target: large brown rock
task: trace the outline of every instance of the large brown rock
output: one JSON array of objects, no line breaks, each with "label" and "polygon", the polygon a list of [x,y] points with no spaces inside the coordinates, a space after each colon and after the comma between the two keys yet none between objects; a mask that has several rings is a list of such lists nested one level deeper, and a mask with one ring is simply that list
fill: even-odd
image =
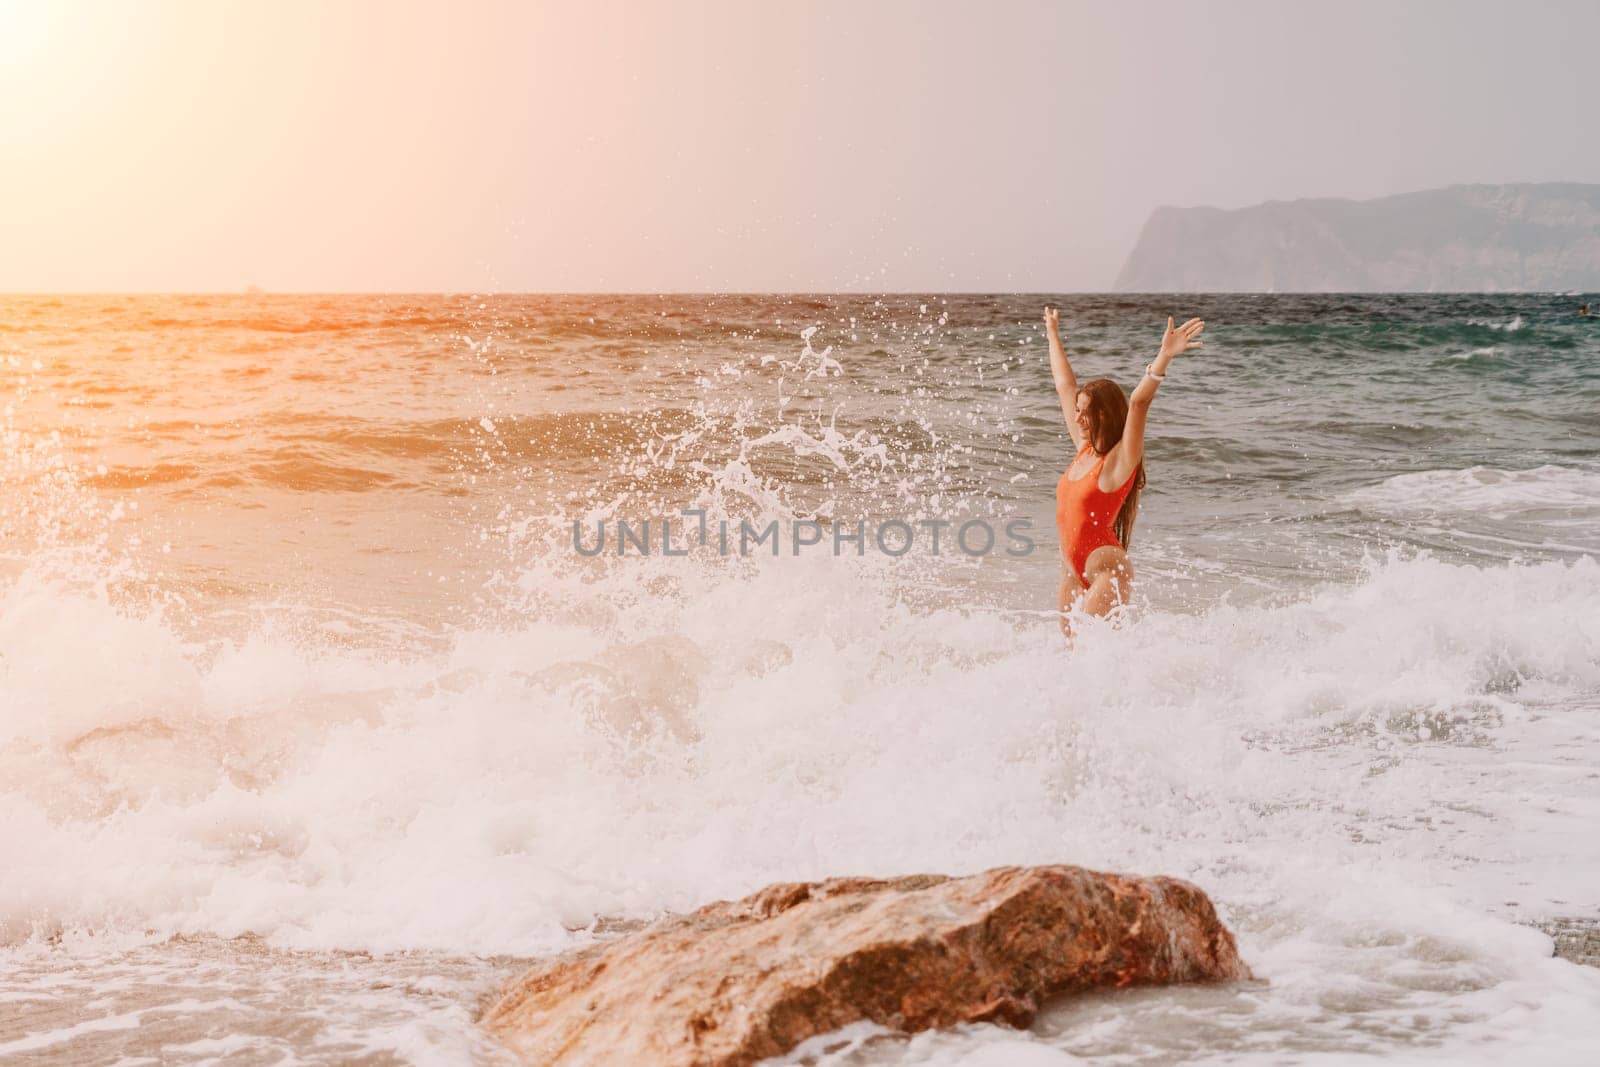
[{"label": "large brown rock", "polygon": [[486,1015],[486,1024],[531,1064],[735,1067],[784,1053],[806,1039],[864,1020],[908,1032],[981,1020],[1025,1027],[1046,998],[1075,991],[1160,983],[1229,981],[1251,977],[1204,892],[1179,879],[1126,877],[1065,866],[997,869],[965,878],[925,875],[882,880],[854,878],[772,886],[737,902],[718,902],[542,964],[515,981]]}]

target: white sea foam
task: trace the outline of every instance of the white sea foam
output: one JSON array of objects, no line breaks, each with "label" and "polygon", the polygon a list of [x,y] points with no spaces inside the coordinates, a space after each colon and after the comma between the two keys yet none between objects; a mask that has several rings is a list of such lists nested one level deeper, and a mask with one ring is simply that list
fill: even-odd
[{"label": "white sea foam", "polygon": [[[1087,621],[1070,656],[1048,626],[1020,630],[997,612],[909,608],[869,571],[791,558],[729,569],[685,561],[629,560],[600,575],[539,566],[526,573],[526,625],[457,632],[448,653],[402,656],[307,646],[265,629],[241,644],[193,648],[159,618],[117,611],[101,593],[25,573],[0,593],[0,638],[9,708],[0,818],[0,928],[13,945],[47,937],[86,948],[123,938],[256,932],[284,947],[539,954],[563,946],[597,915],[641,916],[746,892],[775,880],[1057,861],[1191,877],[1213,894],[1270,988],[1242,993],[1254,1017],[1211,1051],[1273,1033],[1331,1051],[1386,1047],[1351,1020],[1377,1020],[1406,1042],[1513,1041],[1570,1051],[1600,1000],[1600,977],[1548,959],[1549,940],[1505,920],[1592,911],[1600,798],[1585,777],[1600,747],[1600,566],[1592,560],[1482,569],[1392,557],[1362,581],[1271,608],[1218,607],[1201,617],[1146,612],[1116,631]],[[1052,1047],[1093,1047],[1092,1029],[1068,1028]],[[1316,1024],[1305,1016],[1336,1001],[1347,1007]]]},{"label": "white sea foam", "polygon": [[1510,320],[1504,321],[1469,319],[1467,321],[1469,325],[1485,327],[1497,331],[1509,333],[1525,329],[1526,323],[1522,315],[1515,315]]},{"label": "white sea foam", "polygon": [[1600,470],[1545,465],[1525,470],[1508,470],[1479,466],[1456,470],[1434,470],[1397,475],[1349,494],[1348,501],[1359,507],[1394,515],[1435,515],[1470,514],[1499,519],[1536,518],[1543,523],[1564,519],[1587,523],[1600,519]]}]

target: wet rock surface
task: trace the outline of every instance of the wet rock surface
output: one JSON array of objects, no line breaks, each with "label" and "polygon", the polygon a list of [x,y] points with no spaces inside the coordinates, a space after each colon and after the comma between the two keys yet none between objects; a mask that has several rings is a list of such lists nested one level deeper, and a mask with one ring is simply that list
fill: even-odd
[{"label": "wet rock surface", "polygon": [[906,1032],[984,1021],[1025,1027],[1045,1000],[1077,991],[1182,982],[1221,982],[1251,977],[1205,893],[1182,880],[1120,876],[1064,866],[997,869],[964,878],[925,875],[886,879],[847,878],[774,885],[739,901],[719,902],[538,965],[514,982],[485,1015],[485,1024],[530,1064],[639,1063],[731,1067],[782,1054],[811,1037],[864,1021]]}]

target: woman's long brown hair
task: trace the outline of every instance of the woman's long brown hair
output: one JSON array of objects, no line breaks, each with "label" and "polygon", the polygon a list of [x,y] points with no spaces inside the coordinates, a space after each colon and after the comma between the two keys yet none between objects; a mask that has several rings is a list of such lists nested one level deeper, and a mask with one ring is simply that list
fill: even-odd
[{"label": "woman's long brown hair", "polygon": [[[1124,433],[1129,405],[1122,388],[1110,378],[1100,378],[1085,383],[1079,390],[1088,397],[1086,412],[1089,425],[1089,443],[1096,453],[1103,456],[1119,443]],[[1125,551],[1129,548],[1142,490],[1147,480],[1142,460],[1133,477],[1133,486],[1124,501],[1113,523],[1113,530]]]}]

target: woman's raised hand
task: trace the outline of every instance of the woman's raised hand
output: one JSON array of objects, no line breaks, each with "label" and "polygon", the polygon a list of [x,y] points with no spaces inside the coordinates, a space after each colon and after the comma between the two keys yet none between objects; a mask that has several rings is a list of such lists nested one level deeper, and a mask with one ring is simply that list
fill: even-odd
[{"label": "woman's raised hand", "polygon": [[1204,329],[1204,322],[1198,318],[1193,318],[1175,328],[1173,319],[1170,315],[1160,349],[1159,356],[1171,358],[1183,353],[1190,349],[1202,347],[1202,343],[1196,339]]},{"label": "woman's raised hand", "polygon": [[1059,327],[1059,313],[1057,308],[1046,306],[1043,313],[1043,320],[1048,332],[1052,334],[1058,333]]}]

